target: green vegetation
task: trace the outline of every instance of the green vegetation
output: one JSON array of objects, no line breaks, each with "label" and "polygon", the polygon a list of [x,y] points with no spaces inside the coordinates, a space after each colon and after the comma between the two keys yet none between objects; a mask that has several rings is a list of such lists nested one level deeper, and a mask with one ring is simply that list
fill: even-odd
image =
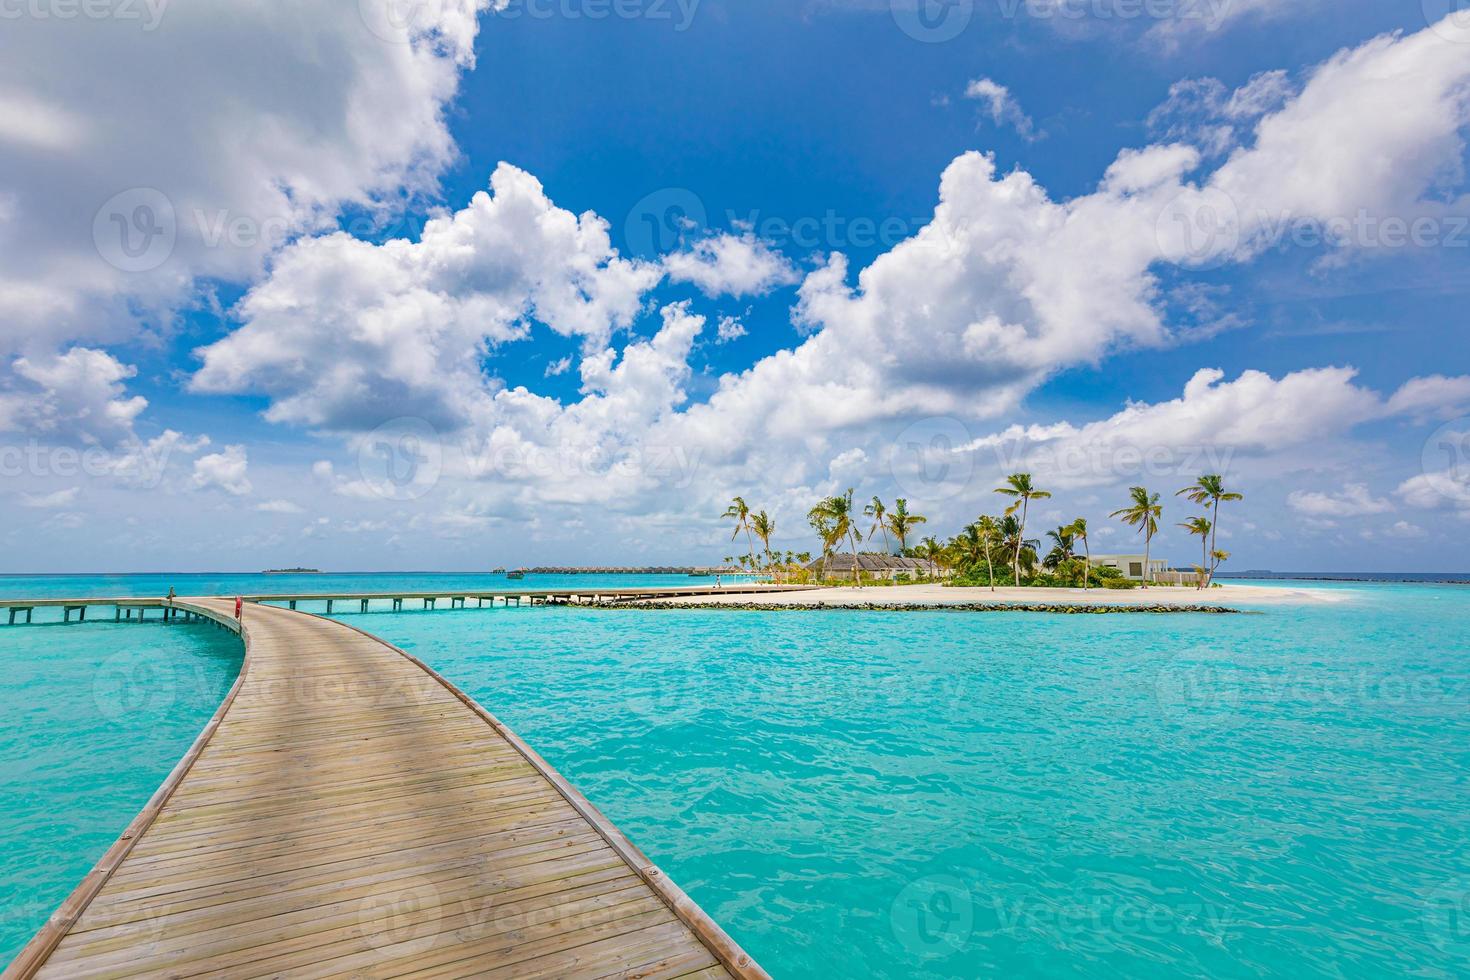
[{"label": "green vegetation", "polygon": [[[1137,530],[1143,539],[1144,580],[1129,579],[1120,569],[1091,562],[1089,521],[1082,516],[1044,532],[1048,547],[1042,555],[1042,539],[1026,536],[1030,502],[1053,496],[1036,485],[1030,473],[1011,473],[994,492],[1012,499],[1000,516],[981,514],[945,542],[928,535],[913,547],[908,540],[928,518],[910,511],[908,499],[898,497],[891,508],[875,495],[858,513],[854,488],[821,500],[807,512],[807,521],[821,543],[820,562],[813,575],[810,553],[776,552],[770,547],[777,525],[765,511],[753,512],[742,497],[734,497],[722,517],[734,523],[731,541],[745,535],[749,553],[724,559],[731,570],[768,575],[786,582],[825,581],[831,556],[842,553],[852,558],[856,585],[874,584],[873,575],[865,580],[859,555],[864,534],[858,522],[864,522],[869,543],[881,538],[884,556],[896,540],[898,555],[931,563],[938,579],[957,585],[996,588],[998,584],[1035,587],[1128,589],[1149,587],[1152,581],[1151,548],[1164,514],[1159,494],[1140,486],[1130,487],[1128,503],[1108,515]],[[1178,524],[1201,542],[1201,563],[1195,567],[1198,588],[1211,587],[1216,569],[1231,556],[1216,547],[1220,503],[1243,500],[1243,494],[1227,490],[1219,474],[1206,474],[1175,494],[1207,508],[1207,514],[1195,515]],[[931,580],[925,576],[899,570],[892,578],[878,577],[875,584],[887,585]]]}]

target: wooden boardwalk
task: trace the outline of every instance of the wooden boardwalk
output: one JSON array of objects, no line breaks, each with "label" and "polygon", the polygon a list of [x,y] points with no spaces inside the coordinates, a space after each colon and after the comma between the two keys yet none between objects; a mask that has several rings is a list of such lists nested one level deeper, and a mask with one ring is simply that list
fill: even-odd
[{"label": "wooden boardwalk", "polygon": [[[10,977],[573,977],[766,977],[759,967],[571,786],[498,721],[411,656],[347,625],[275,607],[250,605],[245,608],[246,659],[240,678],[210,725],[149,805],[4,975]],[[229,622],[233,600],[180,599],[181,608]]]}]

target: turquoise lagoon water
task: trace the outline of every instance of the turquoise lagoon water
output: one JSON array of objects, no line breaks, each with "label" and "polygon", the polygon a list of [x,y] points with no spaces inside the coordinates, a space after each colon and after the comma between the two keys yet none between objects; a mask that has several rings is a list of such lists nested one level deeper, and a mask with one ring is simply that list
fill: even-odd
[{"label": "turquoise lagoon water", "polygon": [[1470,964],[1470,590],[1450,586],[1324,586],[1340,603],[1267,609],[1255,616],[1071,616],[1027,614],[534,610],[343,617],[421,655],[513,726],[606,812],[777,977],[1211,976],[1465,976]]},{"label": "turquoise lagoon water", "polygon": [[[426,658],[520,732],[668,871],[777,977],[1208,976],[1457,976],[1470,974],[1470,590],[1450,586],[1307,585],[1339,600],[1235,616],[1062,616],[1031,614],[659,611],[534,608],[340,616]],[[61,898],[162,778],[214,705],[158,713],[180,736],[132,788],[77,783],[42,810],[29,796],[0,815],[4,839],[35,847],[31,860],[0,866],[0,898],[23,907],[45,877]],[[112,635],[179,643],[186,662],[224,634],[110,626],[4,630],[5,699],[25,688],[27,719],[3,721],[7,781],[18,741],[24,768],[57,753],[62,730],[31,705],[51,690],[91,699],[98,643]],[[116,791],[115,821],[83,857],[56,819],[81,820]],[[125,732],[104,726],[74,743],[127,741]],[[31,670],[28,661],[48,655],[65,669]],[[221,649],[222,689],[235,668]],[[51,871],[60,854],[73,862],[64,875]],[[363,591],[412,586],[379,581]],[[154,746],[147,729],[130,737]]]},{"label": "turquoise lagoon water", "polygon": [[392,572],[299,574],[220,573],[83,575],[0,575],[0,598],[145,597],[166,595],[171,586],[180,595],[285,594],[452,590],[506,590],[520,587],[538,589],[572,587],[594,588],[711,585],[714,579],[684,575],[586,574],[573,575],[527,574],[522,580],[510,580],[504,574]]},{"label": "turquoise lagoon water", "polygon": [[195,739],[238,674],[242,649],[236,636],[206,624],[116,624],[108,621],[0,628],[0,824],[0,966],[8,962],[84,876],[140,810]]}]

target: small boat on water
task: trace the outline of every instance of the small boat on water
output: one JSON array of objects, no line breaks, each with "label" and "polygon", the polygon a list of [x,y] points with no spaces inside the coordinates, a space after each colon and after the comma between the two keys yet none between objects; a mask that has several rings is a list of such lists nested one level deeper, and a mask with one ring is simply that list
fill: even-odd
[{"label": "small boat on water", "polygon": [[514,570],[506,573],[508,579],[515,580],[519,580],[524,579],[525,575],[524,571],[520,570]]}]

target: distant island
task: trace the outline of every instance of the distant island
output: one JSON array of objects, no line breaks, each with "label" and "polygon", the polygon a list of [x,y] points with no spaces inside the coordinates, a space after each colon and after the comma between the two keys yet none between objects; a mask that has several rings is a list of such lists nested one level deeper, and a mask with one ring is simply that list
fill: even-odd
[{"label": "distant island", "polygon": [[265,570],[260,574],[269,575],[300,574],[323,574],[319,569],[311,568],[299,568],[269,569]]}]

